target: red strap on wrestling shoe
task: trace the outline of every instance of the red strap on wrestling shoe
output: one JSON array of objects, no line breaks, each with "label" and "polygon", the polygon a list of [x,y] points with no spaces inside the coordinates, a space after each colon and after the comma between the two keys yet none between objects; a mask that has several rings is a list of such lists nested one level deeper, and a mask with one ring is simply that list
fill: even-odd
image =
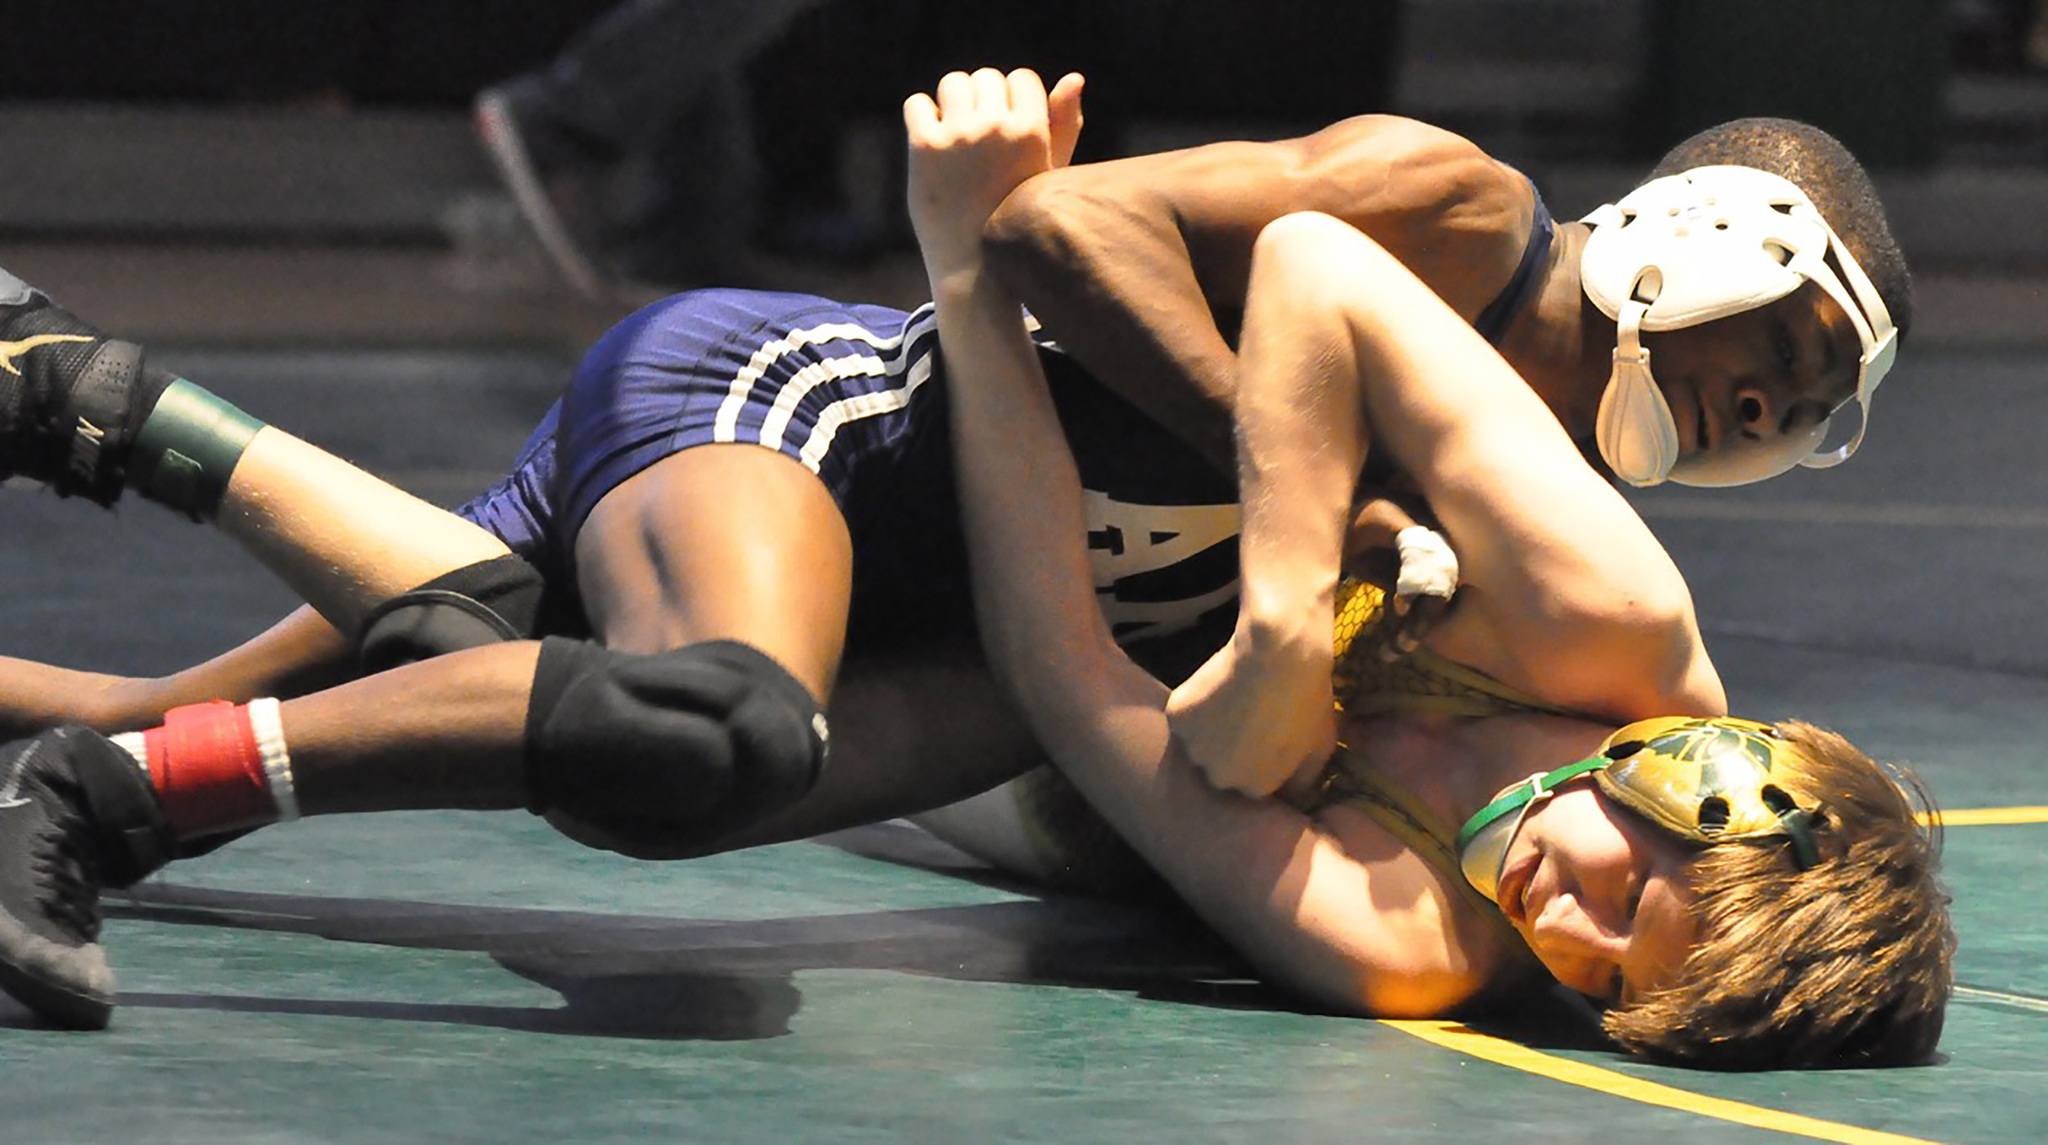
[{"label": "red strap on wrestling shoe", "polygon": [[171,709],[165,713],[165,725],[144,732],[150,777],[174,835],[180,839],[266,824],[280,817],[248,707],[220,700]]}]

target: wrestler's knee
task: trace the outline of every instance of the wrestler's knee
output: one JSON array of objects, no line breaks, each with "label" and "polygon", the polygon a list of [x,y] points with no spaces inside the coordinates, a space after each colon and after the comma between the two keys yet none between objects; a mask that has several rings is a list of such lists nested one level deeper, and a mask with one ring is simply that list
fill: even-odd
[{"label": "wrestler's knee", "polygon": [[1248,306],[1259,302],[1263,311],[1287,316],[1289,324],[1329,325],[1357,305],[1362,292],[1371,285],[1373,273],[1407,272],[1383,247],[1339,218],[1313,211],[1301,211],[1281,216],[1265,226],[1255,241]]},{"label": "wrestler's knee", "polygon": [[728,641],[703,642],[652,655],[630,655],[585,642],[551,639],[544,641],[526,727],[528,804],[575,840],[637,857],[682,857],[803,797],[815,786],[826,758],[825,715],[806,687],[775,661],[749,645]]}]

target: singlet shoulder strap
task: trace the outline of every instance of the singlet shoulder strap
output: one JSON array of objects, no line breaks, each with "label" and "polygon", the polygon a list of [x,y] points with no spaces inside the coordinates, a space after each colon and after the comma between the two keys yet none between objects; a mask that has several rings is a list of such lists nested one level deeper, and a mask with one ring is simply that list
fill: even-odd
[{"label": "singlet shoulder strap", "polygon": [[1349,717],[1365,717],[1392,712],[1427,712],[1452,716],[1478,717],[1525,713],[1574,715],[1485,674],[1423,648],[1394,655],[1388,645],[1394,634],[1384,588],[1348,577],[1338,588],[1335,624],[1333,688],[1338,704]]},{"label": "singlet shoulder strap", "polygon": [[1529,238],[1517,267],[1506,286],[1473,321],[1473,328],[1490,343],[1497,345],[1511,323],[1532,296],[1536,271],[1550,248],[1554,235],[1554,221],[1540,193],[1531,181],[1530,188],[1534,204]]}]

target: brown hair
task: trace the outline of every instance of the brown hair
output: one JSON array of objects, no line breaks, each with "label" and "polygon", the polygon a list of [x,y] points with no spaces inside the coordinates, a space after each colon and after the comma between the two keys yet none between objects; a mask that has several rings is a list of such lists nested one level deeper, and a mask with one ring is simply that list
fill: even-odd
[{"label": "brown hair", "polygon": [[1889,227],[1887,215],[1866,170],[1836,138],[1815,126],[1788,119],[1758,117],[1730,121],[1697,133],[1664,155],[1644,181],[1707,165],[1746,166],[1779,175],[1802,189],[1841,239],[1878,292],[1903,341],[1912,325],[1914,305],[1912,282],[1906,260]]},{"label": "brown hair", "polygon": [[1938,1040],[1950,991],[1954,942],[1946,895],[1936,881],[1939,827],[1923,828],[1914,816],[1917,802],[1938,825],[1927,791],[1907,770],[1879,765],[1837,734],[1790,720],[1778,727],[1799,749],[1808,766],[1781,781],[1803,806],[1821,805],[1815,837],[1821,861],[1808,870],[1798,870],[1792,847],[1780,840],[1707,846],[1688,868],[1702,938],[1688,956],[1675,983],[1605,1017],[1608,1034],[1632,1052],[1689,1065],[1729,1069],[1761,1069],[1805,1066],[1907,1064],[1928,1059]]}]

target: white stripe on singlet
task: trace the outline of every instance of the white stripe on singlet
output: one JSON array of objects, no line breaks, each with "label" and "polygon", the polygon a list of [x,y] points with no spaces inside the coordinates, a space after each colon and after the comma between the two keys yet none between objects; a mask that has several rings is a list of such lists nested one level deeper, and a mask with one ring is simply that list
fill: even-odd
[{"label": "white stripe on singlet", "polygon": [[[908,353],[887,361],[876,355],[855,355],[816,362],[802,369],[781,386],[755,441],[780,450],[790,420],[801,401],[820,384],[855,377],[892,377],[908,373],[902,387],[842,399],[826,407],[800,453],[805,464],[815,472],[842,423],[902,408],[916,388],[930,376],[929,351],[912,362]],[[738,418],[753,388],[766,371],[789,353],[808,345],[835,340],[863,342],[885,352],[905,345],[934,327],[935,315],[929,303],[910,314],[900,332],[887,338],[856,324],[834,323],[792,331],[761,346],[733,379],[714,422],[714,442],[739,442]]]},{"label": "white stripe on singlet", "polygon": [[918,357],[909,367],[906,384],[900,387],[853,396],[831,404],[823,411],[801,451],[802,462],[814,472],[818,471],[838,431],[844,423],[900,409],[907,405],[915,391],[930,377],[933,354],[927,353]]}]

